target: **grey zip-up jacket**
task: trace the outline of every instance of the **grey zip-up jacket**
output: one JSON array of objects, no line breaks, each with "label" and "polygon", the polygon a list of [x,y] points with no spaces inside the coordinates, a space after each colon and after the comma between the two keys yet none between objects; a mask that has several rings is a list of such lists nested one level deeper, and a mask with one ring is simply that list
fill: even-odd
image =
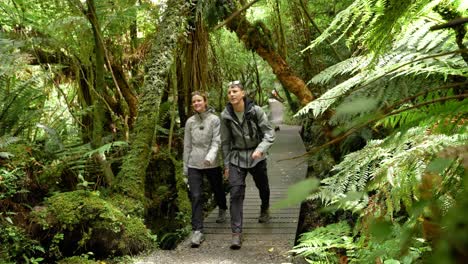
[{"label": "grey zip-up jacket", "polygon": [[[221,142],[225,167],[227,168],[230,163],[242,168],[252,168],[260,161],[266,159],[267,150],[271,147],[275,140],[275,131],[262,108],[246,97],[244,100],[245,106],[243,122],[239,122],[232,106],[229,102],[221,114]],[[251,156],[256,149],[264,154],[260,159],[253,160]]]},{"label": "grey zip-up jacket", "polygon": [[[213,113],[214,109],[209,109],[202,113],[196,113],[188,119],[185,126],[183,159],[184,169],[184,175],[188,175],[188,168],[195,168],[199,169],[214,168],[219,166],[217,158],[219,153],[220,145],[220,120],[218,116]],[[209,161],[209,165],[204,164],[204,160]]]}]

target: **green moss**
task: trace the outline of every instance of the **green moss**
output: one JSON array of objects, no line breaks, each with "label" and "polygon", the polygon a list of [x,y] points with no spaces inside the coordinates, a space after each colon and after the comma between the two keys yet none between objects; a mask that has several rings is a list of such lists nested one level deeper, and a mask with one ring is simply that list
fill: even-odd
[{"label": "green moss", "polygon": [[116,193],[118,194],[111,194],[110,196],[106,197],[106,200],[114,205],[119,208],[121,212],[125,215],[130,215],[138,217],[143,216],[145,211],[144,206],[142,202],[133,198],[126,196]]},{"label": "green moss", "polygon": [[61,260],[56,263],[59,264],[94,264],[99,263],[99,262],[92,260],[87,259],[86,257],[74,256],[72,257],[66,258]]},{"label": "green moss", "polygon": [[101,257],[125,255],[137,253],[152,247],[154,243],[155,239],[151,234],[144,224],[142,219],[126,215],[117,207],[100,197],[98,193],[82,190],[57,194],[47,200],[45,208],[39,212],[34,212],[32,217],[33,221],[47,230],[48,236],[52,238],[54,233],[64,233],[65,239],[58,245],[65,257],[69,251],[74,254],[82,252],[82,254],[94,249]]},{"label": "green moss", "polygon": [[177,194],[177,198],[176,202],[180,212],[181,212],[185,215],[191,215],[191,203],[188,197],[187,189],[186,185],[184,181],[185,175],[183,175],[183,166],[182,161],[178,161],[173,158],[172,160],[175,165],[176,171],[175,169],[176,184]]},{"label": "green moss", "polygon": [[[156,240],[157,240],[156,236],[151,235],[150,231],[146,227],[141,219],[132,218],[127,219],[125,227],[124,226],[125,231],[122,236],[122,241],[126,243],[119,243],[119,247],[121,251],[126,252],[124,251],[133,252],[139,252],[156,246]],[[129,248],[130,245],[134,248]]]}]

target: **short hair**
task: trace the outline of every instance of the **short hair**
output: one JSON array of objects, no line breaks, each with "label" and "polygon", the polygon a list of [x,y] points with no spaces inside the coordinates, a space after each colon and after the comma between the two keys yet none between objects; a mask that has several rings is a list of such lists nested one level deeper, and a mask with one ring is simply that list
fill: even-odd
[{"label": "short hair", "polygon": [[209,101],[207,100],[207,96],[205,92],[201,91],[195,91],[191,93],[191,97],[196,96],[201,96],[204,100],[205,102]]},{"label": "short hair", "polygon": [[241,80],[234,80],[236,81],[232,81],[228,83],[228,89],[230,88],[237,87],[241,89],[242,90],[244,90],[244,88],[241,82],[239,81]]}]

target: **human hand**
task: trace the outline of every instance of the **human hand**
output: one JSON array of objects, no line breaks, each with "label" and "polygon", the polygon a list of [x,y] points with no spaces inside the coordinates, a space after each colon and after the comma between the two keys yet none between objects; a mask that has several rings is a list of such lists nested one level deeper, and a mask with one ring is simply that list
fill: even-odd
[{"label": "human hand", "polygon": [[263,153],[259,151],[255,150],[252,154],[251,156],[253,160],[261,158],[263,155]]},{"label": "human hand", "polygon": [[212,163],[208,160],[204,160],[203,164],[205,165],[203,166],[210,166],[211,164]]},{"label": "human hand", "polygon": [[227,180],[229,176],[229,169],[227,166],[224,170],[223,177],[224,175],[224,180]]},{"label": "human hand", "polygon": [[186,186],[188,191],[190,191],[190,186],[188,182],[188,177],[184,177],[183,180]]}]

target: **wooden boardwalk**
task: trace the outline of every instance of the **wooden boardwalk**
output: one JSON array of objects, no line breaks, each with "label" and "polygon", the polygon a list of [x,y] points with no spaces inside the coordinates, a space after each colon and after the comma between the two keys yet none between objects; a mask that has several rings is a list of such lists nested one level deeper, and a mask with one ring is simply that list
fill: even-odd
[{"label": "wooden boardwalk", "polygon": [[[174,251],[159,251],[137,262],[141,264],[158,263],[199,263],[214,264],[222,263],[226,264],[245,263],[292,263],[292,259],[287,252],[293,246],[296,234],[300,210],[300,204],[270,212],[271,218],[269,224],[261,224],[257,222],[260,211],[260,200],[259,195],[251,176],[247,175],[246,196],[244,206],[243,244],[240,250],[229,250],[231,237],[230,218],[228,214],[226,223],[219,224],[215,222],[218,209],[213,210],[204,221],[205,240],[199,248],[190,248],[190,237],[181,243]],[[303,158],[291,160],[283,160],[305,153],[305,148],[299,134],[299,127],[281,125],[275,143],[271,148],[268,160],[268,170],[271,194],[270,201],[271,206],[287,196],[288,186],[306,178],[307,164]]]},{"label": "wooden boardwalk", "polygon": [[[292,156],[297,155],[297,151],[305,151],[301,141],[297,142],[299,136],[297,127],[291,127],[283,126],[277,133],[277,140],[270,150],[270,155],[268,161],[268,168],[270,187],[270,204],[273,205],[287,196],[288,186],[300,180],[305,178],[306,169],[306,163],[302,160],[284,161],[278,162],[278,161]],[[299,216],[300,204],[290,207],[277,210],[271,210],[271,216],[270,223],[266,224],[257,223],[260,211],[260,200],[258,191],[250,174],[246,178],[246,197],[244,201],[244,221],[243,230],[244,240],[248,240],[250,235],[261,235],[262,239],[273,241],[277,239],[277,234],[281,234],[282,239],[293,245],[296,233]],[[216,208],[205,220],[205,234],[231,234],[230,220],[223,224],[219,224],[215,222],[218,210]],[[228,221],[231,216],[228,215]],[[227,198],[229,203],[229,195]]]}]

